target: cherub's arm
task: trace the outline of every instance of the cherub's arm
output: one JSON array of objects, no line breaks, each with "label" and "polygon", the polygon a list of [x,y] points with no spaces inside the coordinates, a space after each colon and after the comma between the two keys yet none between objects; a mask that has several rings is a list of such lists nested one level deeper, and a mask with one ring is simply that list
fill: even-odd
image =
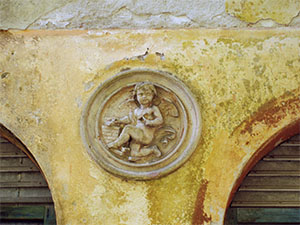
[{"label": "cherub's arm", "polygon": [[125,116],[121,118],[114,118],[106,122],[108,123],[105,123],[109,126],[117,125],[122,124],[129,124],[133,121],[131,120],[132,116],[132,113],[131,113],[127,116]]},{"label": "cherub's arm", "polygon": [[153,113],[155,117],[155,119],[151,120],[146,119],[145,121],[145,125],[152,126],[157,126],[163,124],[163,118],[161,113],[158,107],[154,106],[153,107]]},{"label": "cherub's arm", "polygon": [[130,115],[126,116],[125,116],[119,119],[117,119],[117,122],[121,124],[127,124],[131,123]]}]

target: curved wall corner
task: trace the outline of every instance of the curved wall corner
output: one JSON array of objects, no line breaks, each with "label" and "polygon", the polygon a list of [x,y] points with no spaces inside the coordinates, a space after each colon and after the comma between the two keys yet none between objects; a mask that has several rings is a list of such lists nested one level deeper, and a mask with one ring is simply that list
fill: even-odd
[{"label": "curved wall corner", "polygon": [[13,223],[17,224],[35,222],[38,224],[42,223],[47,224],[56,224],[55,219],[56,221],[53,198],[49,188],[49,184],[40,166],[35,158],[25,145],[10,131],[6,127],[0,123],[0,186],[0,194],[1,222]]},{"label": "curved wall corner", "polygon": [[210,222],[215,222],[219,223],[224,220],[225,213],[232,200],[234,194],[244,178],[251,169],[259,160],[276,146],[285,140],[300,132],[300,91],[298,89],[291,93],[284,95],[265,104],[259,108],[255,114],[241,124],[230,134],[223,136],[222,145],[215,148],[210,154],[204,166],[205,172],[202,184],[199,189],[198,196],[195,204],[195,208],[193,220],[193,224],[206,224]]}]

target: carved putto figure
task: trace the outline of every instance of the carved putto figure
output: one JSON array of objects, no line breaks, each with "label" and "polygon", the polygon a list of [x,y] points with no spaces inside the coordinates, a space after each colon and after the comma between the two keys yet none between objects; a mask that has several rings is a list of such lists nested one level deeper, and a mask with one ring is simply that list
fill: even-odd
[{"label": "carved putto figure", "polygon": [[91,157],[104,169],[118,176],[128,179],[145,180],[154,179],[165,175],[173,171],[184,163],[192,154],[199,142],[201,133],[201,115],[196,100],[185,85],[175,76],[167,72],[137,68],[124,70],[103,82],[99,86],[90,97],[83,111],[80,127],[83,141]]},{"label": "carved putto figure", "polygon": [[[156,105],[154,99],[159,98],[155,86],[150,82],[140,82],[135,85],[133,92],[134,98],[128,102],[135,104],[135,108],[126,116],[119,118],[113,118],[106,121],[105,124],[108,127],[123,127],[114,141],[107,143],[108,148],[115,153],[121,156],[127,153],[129,153],[128,161],[135,162],[141,160],[145,157],[150,156],[158,158],[162,155],[162,153],[157,144],[157,140],[166,145],[168,141],[174,139],[176,135],[176,131],[171,127],[164,124],[164,118],[158,105]],[[174,117],[178,117],[178,111],[173,103],[163,98],[159,100],[159,106],[161,103],[161,108],[165,109],[165,115],[171,115]]]}]

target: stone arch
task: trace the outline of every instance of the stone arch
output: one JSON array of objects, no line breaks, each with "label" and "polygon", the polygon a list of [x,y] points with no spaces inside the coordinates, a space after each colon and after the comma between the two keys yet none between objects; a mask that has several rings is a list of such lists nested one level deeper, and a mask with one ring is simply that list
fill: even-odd
[{"label": "stone arch", "polygon": [[202,184],[200,187],[196,201],[193,219],[193,224],[207,224],[210,222],[219,222],[224,221],[225,214],[227,209],[230,204],[234,194],[244,178],[253,166],[265,155],[281,142],[300,132],[300,89],[297,89],[292,92],[287,93],[262,105],[251,117],[242,123],[230,134],[223,135],[223,139],[218,143],[223,146],[214,149],[204,164],[205,172]]},{"label": "stone arch", "polygon": [[[0,138],[4,138],[4,146],[10,146],[14,145],[16,147],[15,150],[11,150],[11,146],[6,153],[12,154],[10,156],[2,155],[3,158],[14,159],[16,158],[16,152],[14,151],[22,151],[25,155],[17,153],[17,160],[20,156],[22,160],[17,163],[17,165],[22,164],[24,158],[26,161],[26,156],[27,156],[31,162],[31,165],[26,162],[25,170],[21,169],[15,170],[14,166],[12,169],[8,166],[3,172],[8,174],[13,173],[18,173],[18,181],[14,181],[15,177],[11,180],[9,179],[8,183],[6,183],[4,178],[4,184],[9,184],[8,186],[4,186],[4,188],[10,188],[10,190],[17,188],[26,189],[26,194],[29,189],[32,193],[37,188],[42,190],[41,195],[36,195],[39,199],[38,201],[26,200],[16,197],[17,201],[10,201],[4,202],[5,207],[4,214],[9,213],[12,209],[21,214],[27,210],[31,211],[34,210],[35,212],[34,214],[19,218],[17,214],[14,214],[8,218],[5,217],[1,219],[9,219],[9,221],[16,219],[17,222],[20,218],[27,221],[43,216],[44,223],[49,223],[53,224],[55,221],[55,212],[53,208],[54,203],[52,195],[49,190],[49,183],[42,169],[37,161],[33,155],[23,143],[19,138],[18,138],[9,130],[2,124],[0,122]],[[23,177],[23,173],[27,173],[25,180],[19,178],[20,174]],[[45,190],[48,194],[49,192],[49,196],[45,195]],[[37,184],[31,184],[27,182],[33,182]],[[27,197],[25,193],[25,197],[29,198],[33,196]],[[41,212],[41,209],[46,210]],[[13,208],[9,208],[10,205]],[[25,210],[24,207],[28,207]],[[6,147],[4,147],[5,152]],[[11,162],[15,163],[14,161]]]},{"label": "stone arch", "polygon": [[1,136],[5,138],[10,142],[16,146],[29,157],[31,161],[35,164],[40,171],[41,173],[44,177],[47,183],[48,183],[46,178],[42,170],[34,156],[31,153],[28,149],[22,142],[21,140],[17,138],[14,134],[3,125],[0,122],[0,136]]},{"label": "stone arch", "polygon": [[227,202],[226,210],[227,210],[230,204],[235,193],[242,182],[251,169],[256,165],[258,161],[259,161],[277,146],[282,142],[283,142],[287,140],[291,137],[295,135],[300,133],[300,120],[298,120],[293,122],[287,126],[283,128],[278,132],[272,136],[271,136],[269,140],[262,145],[251,157],[246,164],[241,172],[239,177],[234,184]]}]

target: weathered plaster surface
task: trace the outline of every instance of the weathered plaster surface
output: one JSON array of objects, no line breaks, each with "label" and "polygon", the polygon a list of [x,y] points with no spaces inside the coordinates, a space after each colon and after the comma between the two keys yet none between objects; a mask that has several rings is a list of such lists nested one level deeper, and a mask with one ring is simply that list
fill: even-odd
[{"label": "weathered plaster surface", "polygon": [[[88,2],[84,0],[80,0],[69,4],[53,12],[42,17],[30,26],[30,28],[51,28],[51,26],[58,28],[146,28],[172,28],[195,27],[201,27],[205,26],[216,27],[223,26],[221,27],[239,26],[244,23],[226,14],[223,0],[216,0],[212,1],[206,0],[197,1],[189,0],[181,0],[177,1],[173,0],[163,1],[140,1],[128,0],[114,1],[104,0],[100,1],[96,0],[91,0]],[[61,14],[61,20],[57,19]]]},{"label": "weathered plaster surface", "polygon": [[298,19],[294,18],[299,14],[300,8],[300,4],[298,0],[290,0],[286,1],[270,0],[265,1],[259,0],[252,0],[248,1],[240,0],[169,0],[165,1],[157,0],[153,1],[143,0],[76,0],[54,0],[50,1],[42,0],[8,0],[6,1],[0,1],[0,29],[74,29],[141,28],[195,28],[204,27],[215,28],[222,27],[226,28],[231,27],[278,27],[282,26],[299,27]]},{"label": "weathered plaster surface", "polygon": [[[0,122],[17,136],[30,150],[40,165],[47,179],[54,198],[58,224],[222,224],[225,208],[232,188],[247,162],[259,147],[273,135],[288,124],[300,118],[300,60],[300,31],[287,29],[263,31],[253,30],[196,30],[133,30],[63,31],[21,31],[0,32]],[[166,71],[175,75],[189,87],[196,97],[202,110],[203,132],[199,146],[191,158],[184,166],[168,176],[157,180],[144,182],[128,181],[117,178],[101,169],[87,154],[80,135],[80,118],[86,101],[100,83],[126,68],[148,68]],[[281,109],[264,117],[259,114],[271,105]]]},{"label": "weathered plaster surface", "polygon": [[[289,25],[295,17],[297,17],[300,11],[300,1],[296,0],[279,1],[277,0],[250,0],[246,1],[242,0],[226,0],[226,12],[248,23],[255,23],[259,22],[260,25],[265,26],[269,26],[273,22],[272,26],[276,26],[276,23],[279,24]],[[267,23],[262,22],[267,19]]]},{"label": "weathered plaster surface", "polygon": [[248,24],[240,20],[227,14],[225,10],[225,4],[224,0],[201,0],[197,1],[189,0],[170,0],[166,1],[128,0],[61,0],[46,1],[44,0],[26,0],[24,1],[12,0],[0,1],[0,29],[85,29],[108,28],[176,28],[199,27],[244,27]]},{"label": "weathered plaster surface", "polygon": [[1,23],[0,29],[8,29],[6,28],[15,29],[26,29],[30,24],[39,19],[43,15],[47,14],[58,9],[62,7],[66,4],[72,2],[72,0],[50,0],[52,1],[44,0],[25,0],[21,1],[17,0],[4,0],[0,2],[0,25]]}]

